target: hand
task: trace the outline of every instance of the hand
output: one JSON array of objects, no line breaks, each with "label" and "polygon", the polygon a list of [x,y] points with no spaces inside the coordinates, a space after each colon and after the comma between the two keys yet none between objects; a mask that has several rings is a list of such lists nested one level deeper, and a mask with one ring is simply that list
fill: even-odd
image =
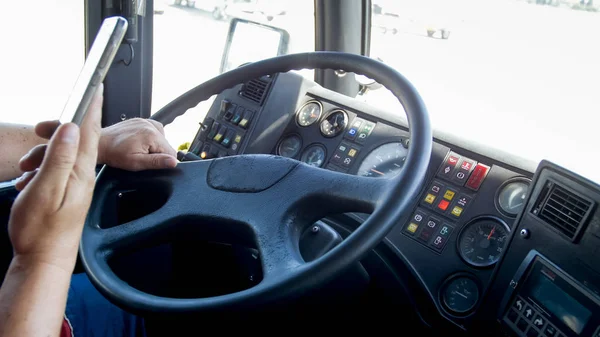
[{"label": "hand", "polygon": [[[169,144],[165,138],[162,124],[154,120],[135,118],[102,129],[98,152],[98,163],[105,164],[117,168],[133,171],[152,169],[174,168],[177,164],[176,152]],[[21,170],[25,172],[33,171],[40,165],[46,150],[46,143],[35,147],[21,159],[19,165]],[[49,139],[60,124],[56,121],[50,121],[36,124],[35,133],[42,138]],[[27,180],[22,180],[21,184],[17,183],[16,187],[19,191]],[[26,173],[24,179],[30,175]]]},{"label": "hand", "polygon": [[134,118],[108,127],[103,129],[99,150],[99,162],[106,164],[110,166],[131,171],[137,171],[151,169],[157,169],[172,168],[177,165],[176,152],[166,140],[162,124],[156,121],[148,119]]},{"label": "hand", "polygon": [[29,262],[55,265],[72,271],[75,261],[84,221],[90,205],[95,181],[95,169],[101,130],[100,122],[101,118],[103,86],[100,86],[96,93],[80,129],[75,124],[69,123],[59,126],[52,134],[39,168],[25,173],[17,184],[21,191],[12,207],[9,223],[9,234],[16,257]]}]

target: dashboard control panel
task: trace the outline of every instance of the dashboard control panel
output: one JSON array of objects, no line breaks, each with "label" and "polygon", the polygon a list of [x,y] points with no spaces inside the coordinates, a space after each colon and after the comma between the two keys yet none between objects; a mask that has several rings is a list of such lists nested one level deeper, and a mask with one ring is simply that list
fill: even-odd
[{"label": "dashboard control panel", "polygon": [[200,128],[189,150],[203,159],[207,159],[238,154],[239,153],[246,134],[250,126],[256,115],[256,110],[245,106],[241,103],[237,104],[223,98],[220,103],[220,108],[216,118],[211,117],[207,117]]},{"label": "dashboard control panel", "polygon": [[420,205],[405,225],[404,233],[417,241],[439,253],[444,249],[451,233],[455,230],[457,222],[476,197],[476,192],[482,184],[491,167],[450,151],[437,172],[435,179],[427,187],[420,200]]}]

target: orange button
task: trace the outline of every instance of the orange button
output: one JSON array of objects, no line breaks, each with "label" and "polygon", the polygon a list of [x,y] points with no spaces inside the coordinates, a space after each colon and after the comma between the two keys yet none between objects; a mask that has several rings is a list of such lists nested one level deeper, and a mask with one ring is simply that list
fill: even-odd
[{"label": "orange button", "polygon": [[445,211],[448,207],[450,203],[446,200],[441,200],[438,205],[437,207],[442,210]]}]

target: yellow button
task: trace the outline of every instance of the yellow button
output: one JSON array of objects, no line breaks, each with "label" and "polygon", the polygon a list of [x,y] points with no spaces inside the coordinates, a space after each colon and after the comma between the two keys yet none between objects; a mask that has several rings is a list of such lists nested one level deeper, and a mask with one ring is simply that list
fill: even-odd
[{"label": "yellow button", "polygon": [[245,127],[248,121],[247,119],[243,119],[239,122],[239,126],[244,127]]},{"label": "yellow button", "polygon": [[242,138],[242,136],[240,135],[236,135],[234,141],[236,143],[240,143]]},{"label": "yellow button", "polygon": [[462,214],[463,208],[459,207],[460,206],[455,206],[452,211],[451,213],[455,216],[459,217]]},{"label": "yellow button", "polygon": [[218,142],[220,141],[223,136],[223,135],[218,133],[218,134],[215,135],[213,139]]},{"label": "yellow button", "polygon": [[425,199],[425,203],[426,202],[430,204],[434,204],[433,203],[436,198],[436,196],[432,194],[428,194]]},{"label": "yellow button", "polygon": [[418,228],[418,225],[414,223],[410,223],[408,227],[407,226],[407,231],[412,232],[410,233],[415,233]]},{"label": "yellow button", "polygon": [[357,151],[354,149],[350,149],[349,153],[348,151],[348,156],[353,157],[356,155]]},{"label": "yellow button", "polygon": [[450,201],[452,200],[455,194],[456,193],[450,190],[447,190],[444,195],[444,198]]}]

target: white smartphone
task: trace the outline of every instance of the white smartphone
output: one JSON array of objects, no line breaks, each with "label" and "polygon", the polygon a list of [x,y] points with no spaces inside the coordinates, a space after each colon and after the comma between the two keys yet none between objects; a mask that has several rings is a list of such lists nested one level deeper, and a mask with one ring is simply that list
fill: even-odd
[{"label": "white smartphone", "polygon": [[59,119],[62,124],[70,122],[80,125],[85,115],[95,93],[100,83],[102,83],[121,44],[123,38],[127,30],[128,24],[127,20],[122,17],[110,17],[105,19],[94,41],[81,71]]}]

